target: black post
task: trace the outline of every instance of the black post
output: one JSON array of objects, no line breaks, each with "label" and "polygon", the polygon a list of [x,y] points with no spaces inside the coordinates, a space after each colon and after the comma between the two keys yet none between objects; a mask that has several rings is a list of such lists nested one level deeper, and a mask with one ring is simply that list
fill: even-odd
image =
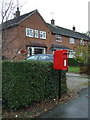
[{"label": "black post", "polygon": [[63,71],[59,70],[59,89],[58,96],[60,100],[61,98],[61,76],[62,72]]}]

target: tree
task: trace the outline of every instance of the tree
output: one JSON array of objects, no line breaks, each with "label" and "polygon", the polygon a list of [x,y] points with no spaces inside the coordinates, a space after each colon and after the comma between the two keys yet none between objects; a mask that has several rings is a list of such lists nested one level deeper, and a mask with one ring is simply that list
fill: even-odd
[{"label": "tree", "polygon": [[79,63],[81,63],[80,69],[80,73],[82,73],[90,75],[90,55],[89,57],[90,53],[90,48],[89,44],[87,45],[79,45],[77,48],[77,50],[75,54],[75,59],[78,60]]},{"label": "tree", "polygon": [[[3,58],[8,59],[8,57],[6,56],[4,56],[5,51],[8,51],[6,50],[10,51],[12,46],[18,38],[19,37],[21,33],[19,32],[15,29],[14,29],[12,33],[11,29],[7,29],[8,23],[11,19],[15,19],[16,17],[16,10],[15,12],[16,6],[18,11],[19,11],[19,7],[17,6],[20,6],[20,8],[24,5],[19,5],[18,0],[7,0],[9,1],[5,0],[1,0],[3,1],[0,0],[0,1],[1,5],[0,3],[1,8],[2,8],[0,12],[2,17],[1,32],[2,30],[2,54]],[[18,48],[17,52],[16,50],[14,54],[13,52],[13,57],[10,59],[13,59],[19,55],[18,53],[19,49],[20,51],[23,45],[22,44],[20,48]],[[10,36],[11,34],[11,38],[9,38]]]},{"label": "tree", "polygon": [[0,13],[2,17],[2,25],[4,21],[5,22],[14,17],[14,9],[16,8],[17,4],[15,0],[7,0],[9,1],[5,0],[0,0],[0,7],[1,9]]},{"label": "tree", "polygon": [[[14,0],[7,0],[9,1],[5,0],[0,0],[0,9],[1,7],[0,12],[1,19],[0,30],[0,35],[1,37],[0,42],[2,45],[1,44],[2,48],[2,53],[3,51],[4,45],[6,42],[8,36],[7,35],[7,29],[6,31],[7,21],[12,18],[13,18],[13,14],[15,7],[16,9],[16,4]],[[3,38],[4,36],[4,40],[3,42]],[[5,24],[4,25],[4,23],[5,23]],[[2,42],[1,43],[1,41],[2,41]]]},{"label": "tree", "polygon": [[82,65],[87,65],[88,61],[89,54],[88,53],[88,45],[78,45],[75,55],[75,59],[79,61],[77,62],[84,64]]}]

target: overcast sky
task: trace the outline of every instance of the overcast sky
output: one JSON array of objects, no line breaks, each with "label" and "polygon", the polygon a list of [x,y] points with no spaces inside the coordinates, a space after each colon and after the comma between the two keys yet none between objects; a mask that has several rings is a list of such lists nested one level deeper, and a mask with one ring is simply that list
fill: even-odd
[{"label": "overcast sky", "polygon": [[23,5],[21,9],[20,8],[21,14],[21,15],[32,11],[33,10],[37,9],[46,22],[50,23],[50,19],[51,21],[52,17],[55,21],[55,25],[57,25],[68,29],[72,29],[73,25],[76,27],[76,31],[81,32],[87,32],[88,30],[88,3],[90,0],[17,0],[19,1],[19,5]]}]

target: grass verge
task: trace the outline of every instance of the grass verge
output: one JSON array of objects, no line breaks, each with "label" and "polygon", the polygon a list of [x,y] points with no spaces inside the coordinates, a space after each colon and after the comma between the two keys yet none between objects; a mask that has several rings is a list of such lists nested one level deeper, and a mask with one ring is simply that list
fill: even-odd
[{"label": "grass verge", "polygon": [[79,73],[80,71],[80,67],[69,66],[68,72]]}]

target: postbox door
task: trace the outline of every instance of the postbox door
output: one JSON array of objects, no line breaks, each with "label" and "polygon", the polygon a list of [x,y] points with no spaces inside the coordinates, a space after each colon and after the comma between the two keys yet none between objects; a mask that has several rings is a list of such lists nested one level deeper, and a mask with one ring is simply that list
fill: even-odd
[{"label": "postbox door", "polygon": [[68,54],[67,50],[57,50],[56,52],[55,50],[54,57],[54,69],[65,70],[69,69],[68,68],[68,56],[67,52]]}]

